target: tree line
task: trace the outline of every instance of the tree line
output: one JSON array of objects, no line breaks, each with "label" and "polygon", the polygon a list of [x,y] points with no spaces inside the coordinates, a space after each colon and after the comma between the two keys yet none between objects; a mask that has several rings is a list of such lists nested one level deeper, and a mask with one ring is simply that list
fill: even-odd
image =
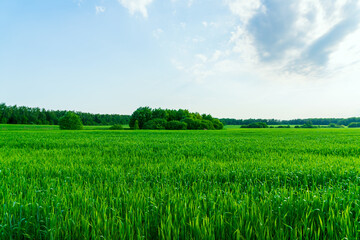
[{"label": "tree line", "polygon": [[[37,108],[33,108],[22,106],[8,106],[3,103],[0,106],[0,124],[26,124],[49,125],[58,125],[60,118],[70,111],[56,110],[48,110]],[[78,112],[74,112],[79,116],[81,120],[84,125],[107,125],[124,124],[128,124],[130,119],[130,115],[106,114],[97,114]]]},{"label": "tree line", "polygon": [[202,114],[189,112],[189,110],[183,109],[176,110],[170,109],[163,109],[159,108],[155,109],[151,109],[150,107],[140,107],[131,115],[129,124],[130,128],[137,129],[158,129],[181,130],[190,129],[194,130],[198,129],[199,130],[207,129],[208,130],[218,130],[223,129],[223,125],[218,118],[214,118],[209,114]]},{"label": "tree line", "polygon": [[360,117],[354,117],[350,118],[320,118],[298,119],[288,120],[266,119],[241,119],[221,118],[220,121],[225,125],[247,125],[260,122],[265,123],[268,125],[304,125],[310,122],[314,125],[331,125],[329,124],[343,125],[347,126],[351,123],[356,122],[360,122]]},{"label": "tree line", "polygon": [[[80,112],[75,112],[80,118],[84,125],[123,125],[130,124],[130,127],[134,127],[135,121],[134,114],[142,113],[138,117],[139,128],[158,129],[166,128],[171,129],[181,129],[185,128],[184,123],[186,123],[186,129],[220,129],[225,125],[248,125],[261,122],[270,125],[305,125],[310,122],[314,125],[329,125],[331,124],[348,126],[352,123],[356,123],[360,122],[360,117],[344,118],[321,118],[299,119],[288,120],[266,119],[243,119],[221,118],[220,121],[210,115],[195,113],[191,113],[187,110],[181,109],[177,110],[163,109],[153,109],[146,107],[136,109],[132,116],[128,115],[110,114],[96,114]],[[0,124],[26,124],[49,125],[58,125],[60,118],[70,111],[60,110],[46,110],[42,108],[34,108],[22,106],[8,106],[4,103],[0,103]],[[145,127],[144,125],[149,119],[155,121],[149,122]],[[142,114],[145,116],[140,116]]]}]

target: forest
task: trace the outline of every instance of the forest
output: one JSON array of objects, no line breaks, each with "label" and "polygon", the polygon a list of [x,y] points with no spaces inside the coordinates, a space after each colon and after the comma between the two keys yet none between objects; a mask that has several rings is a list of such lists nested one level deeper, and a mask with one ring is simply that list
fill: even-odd
[{"label": "forest", "polygon": [[[43,108],[34,108],[23,106],[9,106],[4,103],[0,103],[0,124],[25,124],[48,125],[58,125],[59,119],[70,111],[64,110],[47,110]],[[332,124],[349,126],[352,122],[360,122],[360,117],[354,117],[350,118],[319,118],[297,119],[288,120],[268,119],[244,119],[222,118],[219,119],[223,125],[247,125],[260,122],[265,123],[268,125],[303,125],[310,122],[314,125],[327,125]],[[158,118],[166,119],[166,122],[177,121],[188,122],[187,124],[195,128],[199,126],[199,121],[195,122],[196,127],[188,118],[192,119],[213,121],[214,118],[210,115],[195,113],[191,113],[187,110],[180,109],[176,110],[150,109],[150,112],[145,109],[141,108],[151,115],[150,120]],[[80,117],[83,124],[86,125],[125,125],[130,123],[131,127],[135,122],[135,120],[131,121],[131,115],[107,114],[99,114],[87,113],[76,111],[75,113]],[[147,126],[143,126],[149,117],[148,115],[145,119],[138,119],[139,127],[152,128],[149,124],[154,123],[154,121],[150,122]],[[183,128],[183,125],[176,123],[172,123],[179,128]],[[219,129],[220,125],[214,120],[218,126]],[[133,114],[137,114],[136,110]],[[207,122],[203,121],[203,125]],[[163,121],[160,125],[164,125]]]},{"label": "forest", "polygon": [[221,118],[220,121],[226,125],[247,125],[260,122],[265,123],[268,125],[302,125],[306,124],[310,122],[314,125],[328,125],[330,124],[343,125],[347,126],[351,123],[356,122],[360,122],[360,117],[354,117],[350,118],[319,118],[297,119],[288,120],[266,119],[239,119],[225,118]]},{"label": "forest", "polygon": [[[4,103],[0,103],[0,124],[25,124],[48,125],[58,125],[60,118],[70,111],[58,110],[48,110],[37,108],[33,108],[22,106],[8,106]],[[106,125],[125,124],[129,124],[130,115],[106,114],[96,114],[79,112],[75,112],[81,119],[82,123],[85,125]]]}]

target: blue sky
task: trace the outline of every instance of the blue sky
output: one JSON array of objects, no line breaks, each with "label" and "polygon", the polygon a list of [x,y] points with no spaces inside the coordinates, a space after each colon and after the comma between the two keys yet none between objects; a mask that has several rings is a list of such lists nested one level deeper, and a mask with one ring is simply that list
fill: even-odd
[{"label": "blue sky", "polygon": [[247,118],[272,118],[285,119],[315,117],[341,117],[360,116],[360,24],[360,2],[352,0],[311,0],[291,1],[269,0],[224,0],[214,1],[192,0],[74,0],[1,0],[0,5],[0,102],[50,109],[64,109],[98,113],[130,114],[139,106],[170,108],[183,108],[220,117]]}]

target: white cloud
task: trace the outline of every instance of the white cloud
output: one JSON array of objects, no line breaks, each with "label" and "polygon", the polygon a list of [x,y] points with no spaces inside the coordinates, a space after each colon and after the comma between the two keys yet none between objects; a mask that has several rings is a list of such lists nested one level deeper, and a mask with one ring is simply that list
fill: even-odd
[{"label": "white cloud", "polygon": [[121,5],[129,10],[130,14],[134,14],[137,12],[141,13],[143,16],[143,17],[147,18],[148,17],[147,6],[151,4],[153,0],[118,0]]},{"label": "white cloud", "polygon": [[359,69],[360,67],[360,47],[359,43],[360,35],[360,27],[356,31],[346,37],[330,55],[329,59],[328,68],[332,69],[336,72],[344,70]]},{"label": "white cloud", "polygon": [[[261,69],[269,67],[275,71],[288,74],[303,75],[316,74],[318,77],[327,71],[330,71],[328,67],[334,68],[335,61],[331,59],[335,54],[338,58],[341,53],[336,49],[346,40],[346,36],[356,29],[356,26],[359,22],[359,7],[356,1],[350,1],[337,0],[333,1],[311,0],[304,0],[293,2],[281,2],[270,0],[268,5],[263,4],[260,0],[251,1],[233,0],[224,0],[228,6],[230,10],[240,21],[235,30],[231,34],[230,43],[233,47],[232,49],[233,53],[237,53],[244,62],[251,63]],[[350,57],[351,51],[347,51],[346,59],[359,59],[359,55]],[[353,40],[352,46],[353,52],[357,46]],[[341,52],[345,51],[343,46]]]},{"label": "white cloud", "polygon": [[226,5],[227,3],[232,13],[238,16],[243,23],[245,24],[260,10],[264,12],[266,11],[266,9],[260,0],[226,0]]},{"label": "white cloud", "polygon": [[96,14],[104,13],[106,10],[106,8],[102,6],[95,6]]},{"label": "white cloud", "polygon": [[[283,2],[275,0],[264,1],[224,0],[232,14],[237,18],[231,23],[233,28],[228,31],[227,42],[223,40],[216,42],[207,35],[189,37],[187,41],[188,53],[178,58],[174,67],[187,75],[188,80],[200,84],[212,81],[232,81],[236,79],[240,81],[260,81],[269,83],[293,84],[324,82],[334,79],[332,75],[345,70],[360,68],[360,46],[357,41],[360,37],[360,28],[337,31],[335,29],[344,25],[346,29],[356,21],[356,17],[352,17],[353,13],[349,7],[358,4],[347,4],[348,1],[337,0],[329,2],[320,0],[302,0],[294,2]],[[218,22],[214,23],[207,19],[200,22],[204,28],[217,27],[212,30],[226,29]],[[191,29],[191,24],[187,28]]]},{"label": "white cloud", "polygon": [[211,61],[217,61],[220,57],[224,55],[224,53],[223,52],[219,50],[215,50],[215,51],[212,56],[211,59]]},{"label": "white cloud", "polygon": [[202,24],[205,28],[210,27],[217,27],[217,24],[215,22],[211,22],[203,21]]},{"label": "white cloud", "polygon": [[255,47],[253,42],[254,42],[252,35],[249,33],[242,26],[238,26],[236,30],[235,31],[231,33],[231,37],[229,43],[233,45],[232,51],[240,55],[240,57],[248,62],[255,63],[259,61],[257,51]]}]

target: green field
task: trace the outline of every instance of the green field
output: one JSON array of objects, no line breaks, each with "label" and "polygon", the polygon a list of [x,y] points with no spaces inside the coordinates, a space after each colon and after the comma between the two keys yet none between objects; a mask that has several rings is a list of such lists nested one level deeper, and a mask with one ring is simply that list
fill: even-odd
[{"label": "green field", "polygon": [[360,239],[360,129],[228,129],[220,131],[115,131],[106,130],[61,131],[55,126],[18,126],[0,125],[0,232],[0,239],[305,239]]}]

